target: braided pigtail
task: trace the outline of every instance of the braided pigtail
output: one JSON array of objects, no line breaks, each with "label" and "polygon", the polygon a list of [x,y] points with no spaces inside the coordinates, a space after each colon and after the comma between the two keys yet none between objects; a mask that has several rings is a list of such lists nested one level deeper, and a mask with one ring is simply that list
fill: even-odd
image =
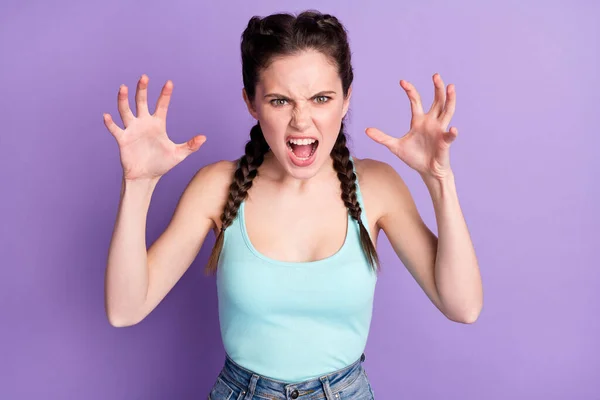
[{"label": "braided pigtail", "polygon": [[375,271],[379,270],[380,264],[377,252],[368,232],[361,219],[362,210],[358,202],[356,192],[356,175],[353,169],[353,163],[350,159],[350,154],[346,144],[346,137],[344,131],[344,124],[342,122],[339,134],[331,153],[334,168],[340,181],[342,193],[341,197],[345,204],[351,217],[358,222],[360,230],[360,240],[363,251],[366,255],[371,266]]},{"label": "braided pigtail", "polygon": [[246,199],[248,191],[251,188],[253,180],[258,174],[258,169],[263,162],[269,147],[265,139],[259,124],[258,123],[251,129],[250,138],[245,147],[245,155],[239,159],[238,167],[233,176],[233,180],[230,186],[228,199],[221,217],[221,221],[222,225],[213,248],[207,265],[204,272],[208,275],[213,274],[217,269],[219,257],[223,247],[225,229],[230,226],[237,214],[240,204]]}]

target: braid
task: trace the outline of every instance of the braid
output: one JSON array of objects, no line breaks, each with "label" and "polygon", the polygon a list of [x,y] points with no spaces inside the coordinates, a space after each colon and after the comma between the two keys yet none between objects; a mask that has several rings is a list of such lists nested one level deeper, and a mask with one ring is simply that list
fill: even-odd
[{"label": "braid", "polygon": [[366,255],[371,266],[377,271],[379,267],[379,259],[375,248],[367,230],[364,225],[361,218],[362,210],[357,199],[356,188],[356,175],[353,169],[353,163],[350,159],[350,154],[346,144],[346,137],[344,131],[344,124],[342,122],[339,134],[331,153],[334,168],[340,181],[342,193],[341,197],[351,217],[358,222],[360,230],[360,239],[363,250]]},{"label": "braid", "polygon": [[269,148],[258,122],[250,131],[250,138],[245,147],[245,155],[240,158],[238,162],[238,167],[234,173],[232,182],[230,186],[228,198],[221,217],[221,221],[222,225],[211,254],[205,271],[206,275],[214,273],[217,269],[218,261],[223,246],[225,229],[230,226],[237,214],[240,204],[246,199],[248,191],[251,188],[253,180],[258,174],[258,169],[264,160],[264,156]]}]

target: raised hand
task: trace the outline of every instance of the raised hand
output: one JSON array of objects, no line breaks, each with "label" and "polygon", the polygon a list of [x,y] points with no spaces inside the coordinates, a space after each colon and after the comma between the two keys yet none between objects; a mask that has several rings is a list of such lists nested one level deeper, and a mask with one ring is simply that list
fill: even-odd
[{"label": "raised hand", "polygon": [[117,105],[119,113],[125,129],[121,129],[112,119],[111,114],[104,114],[104,123],[117,142],[119,147],[124,180],[155,179],[159,178],[182,161],[189,155],[199,149],[206,140],[205,135],[198,135],[183,144],[175,144],[169,138],[166,131],[166,118],[173,87],[172,81],[168,80],[163,87],[157,102],[154,114],[149,113],[147,99],[148,76],[144,74],[138,82],[135,96],[136,106],[136,115],[134,116],[129,106],[127,86],[123,85],[119,88]]},{"label": "raised hand", "polygon": [[458,135],[458,131],[455,126],[446,131],[455,110],[456,96],[454,84],[450,84],[446,89],[441,77],[436,72],[433,76],[435,91],[435,98],[429,111],[425,115],[421,102],[421,98],[415,87],[407,81],[401,80],[400,85],[407,92],[411,105],[412,117],[409,131],[403,136],[399,138],[390,136],[378,129],[370,127],[366,129],[366,134],[377,142],[384,145],[409,166],[417,171],[423,177],[430,177],[440,179],[444,178],[452,173],[450,165],[449,152],[450,145]]}]

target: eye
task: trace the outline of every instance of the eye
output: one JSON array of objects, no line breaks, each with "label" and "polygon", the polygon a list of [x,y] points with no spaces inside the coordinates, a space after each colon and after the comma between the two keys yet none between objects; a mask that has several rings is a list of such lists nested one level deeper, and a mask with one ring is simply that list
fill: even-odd
[{"label": "eye", "polygon": [[270,101],[271,104],[276,107],[280,107],[284,105],[283,103],[278,103],[281,102],[286,102],[287,100],[288,99],[278,98]]},{"label": "eye", "polygon": [[332,98],[328,96],[318,96],[314,98],[317,99],[317,103],[319,103],[323,104],[327,102]]}]

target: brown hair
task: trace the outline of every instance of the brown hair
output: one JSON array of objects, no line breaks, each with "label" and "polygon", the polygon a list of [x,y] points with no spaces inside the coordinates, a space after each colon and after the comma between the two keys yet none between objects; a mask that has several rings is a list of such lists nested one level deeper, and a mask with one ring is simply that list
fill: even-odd
[{"label": "brown hair", "polygon": [[[344,97],[347,97],[349,88],[353,80],[353,70],[351,64],[351,55],[346,30],[336,17],[310,10],[295,16],[287,13],[273,14],[263,18],[252,17],[242,35],[241,45],[243,82],[249,100],[253,102],[260,71],[268,66],[275,56],[291,55],[307,49],[312,49],[322,52],[336,63],[343,87]],[[241,202],[245,200],[269,147],[264,137],[259,122],[250,130],[250,138],[245,147],[245,154],[240,158],[230,186],[228,198],[221,217],[222,226],[211,253],[205,272],[210,275],[216,271],[220,254],[223,247],[225,229],[230,226],[238,211]],[[343,120],[336,142],[331,152],[334,168],[340,181],[342,192],[341,196],[350,216],[359,224],[361,245],[371,267],[377,271],[379,267],[379,259],[374,245],[361,219],[362,209],[357,200],[356,187],[356,176],[347,146]]]}]

